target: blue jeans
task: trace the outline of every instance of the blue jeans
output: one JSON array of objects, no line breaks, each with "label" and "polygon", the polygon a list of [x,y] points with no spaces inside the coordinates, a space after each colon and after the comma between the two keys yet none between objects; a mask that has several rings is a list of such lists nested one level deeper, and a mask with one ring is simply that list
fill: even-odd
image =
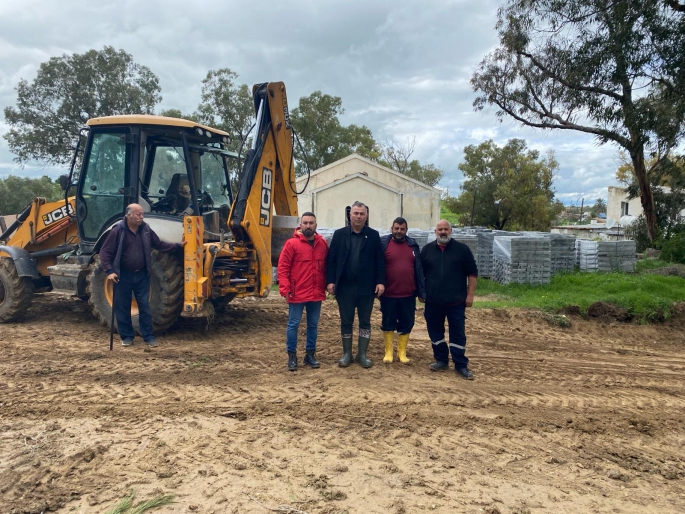
[{"label": "blue jeans", "polygon": [[138,305],[139,313],[139,328],[144,341],[148,341],[154,338],[153,334],[151,310],[149,302],[150,286],[150,277],[146,268],[136,273],[129,272],[122,270],[119,276],[119,281],[115,286],[115,301],[114,305],[118,331],[121,339],[133,339],[135,335],[131,318],[131,309],[132,295],[134,295]]},{"label": "blue jeans", "polygon": [[311,301],[313,302],[295,303],[289,303],[289,318],[286,333],[286,347],[288,352],[296,352],[297,348],[298,330],[305,306],[307,311],[306,351],[315,351],[318,332],[318,327],[322,301]]},{"label": "blue jeans", "polygon": [[[424,312],[424,316],[426,320],[428,334],[432,342],[433,351],[435,360],[444,363],[448,363],[450,353],[456,369],[467,367],[469,361],[465,354],[466,339],[465,330],[465,304],[451,305],[445,305],[426,302]],[[445,340],[445,318],[449,326],[449,345]]]}]

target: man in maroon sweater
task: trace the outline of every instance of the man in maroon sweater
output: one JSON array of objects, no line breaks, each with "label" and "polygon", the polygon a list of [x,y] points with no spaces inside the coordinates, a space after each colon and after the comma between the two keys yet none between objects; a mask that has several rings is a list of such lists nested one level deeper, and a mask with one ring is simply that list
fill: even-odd
[{"label": "man in maroon sweater", "polygon": [[398,332],[398,358],[404,365],[410,362],[406,355],[408,341],[415,319],[416,298],[425,300],[425,286],[419,246],[411,237],[407,236],[407,221],[401,217],[397,217],[393,222],[390,235],[382,236],[381,241],[385,259],[386,271],[386,286],[384,294],[380,297],[382,316],[382,323],[381,328],[384,334],[385,350],[384,363],[393,363],[393,345],[394,331]]}]

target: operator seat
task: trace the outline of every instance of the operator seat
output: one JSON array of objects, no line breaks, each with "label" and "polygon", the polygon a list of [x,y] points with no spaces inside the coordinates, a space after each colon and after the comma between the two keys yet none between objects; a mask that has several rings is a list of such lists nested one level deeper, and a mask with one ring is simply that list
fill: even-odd
[{"label": "operator seat", "polygon": [[188,176],[185,174],[177,173],[172,176],[169,187],[166,192],[166,196],[175,195],[176,199],[176,211],[182,211],[188,207],[191,201],[190,188],[189,189]]},{"label": "operator seat", "polygon": [[139,196],[138,201],[138,202],[142,209],[144,213],[150,213],[151,211],[151,207],[149,203],[141,196]]}]

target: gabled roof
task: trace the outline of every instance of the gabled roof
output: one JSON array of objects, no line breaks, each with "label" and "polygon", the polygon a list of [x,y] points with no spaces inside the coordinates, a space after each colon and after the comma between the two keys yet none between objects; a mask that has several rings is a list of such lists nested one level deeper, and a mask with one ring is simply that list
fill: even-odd
[{"label": "gabled roof", "polygon": [[[391,174],[403,180],[411,182],[428,190],[439,194],[440,190],[432,186],[429,186],[417,180],[402,174],[392,169],[379,164],[356,153],[353,153],[348,156],[331,163],[312,172],[311,177],[325,172],[342,164],[352,160],[359,160],[370,166],[372,166],[383,171]],[[307,176],[306,175],[297,179],[298,184],[301,180],[306,180]]]}]

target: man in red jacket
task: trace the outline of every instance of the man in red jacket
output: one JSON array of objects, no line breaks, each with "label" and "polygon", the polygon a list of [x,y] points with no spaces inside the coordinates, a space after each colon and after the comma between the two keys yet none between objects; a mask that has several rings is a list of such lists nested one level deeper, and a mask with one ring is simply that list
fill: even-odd
[{"label": "man in red jacket", "polygon": [[296,353],[298,330],[303,311],[306,307],[307,315],[307,332],[305,364],[318,369],[320,364],[315,355],[321,304],[325,297],[326,281],[325,266],[328,248],[326,242],[316,231],[316,217],[312,212],[306,212],[301,217],[300,227],[294,233],[292,238],[286,241],[278,261],[278,272],[279,292],[289,303],[289,317],[286,333],[286,347],[288,354],[288,370],[295,371],[298,366]]}]

